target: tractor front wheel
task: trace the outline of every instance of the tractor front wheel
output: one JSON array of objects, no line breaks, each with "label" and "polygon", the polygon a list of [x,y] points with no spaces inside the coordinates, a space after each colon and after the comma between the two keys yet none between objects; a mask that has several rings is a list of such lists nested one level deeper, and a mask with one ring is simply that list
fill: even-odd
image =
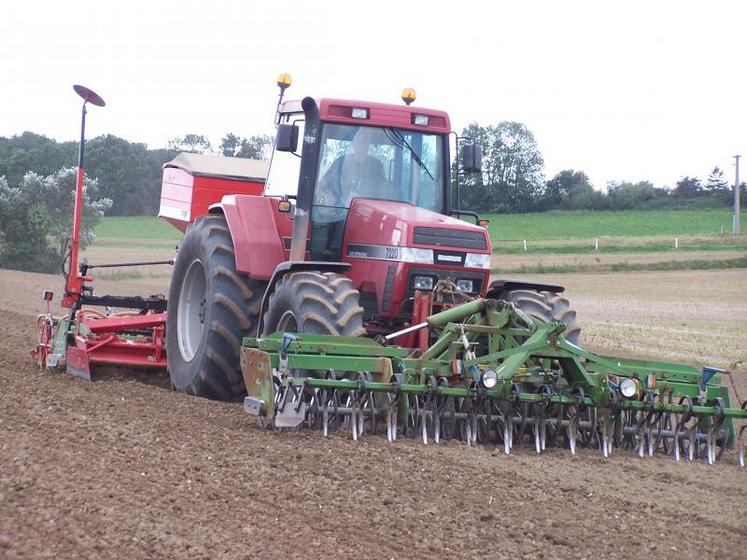
[{"label": "tractor front wheel", "polygon": [[365,332],[362,323],[363,309],[359,304],[359,293],[353,286],[351,280],[336,273],[328,272],[303,271],[287,273],[277,284],[271,296],[264,315],[263,333],[271,333],[277,331],[332,335],[362,336]]},{"label": "tractor front wheel", "polygon": [[564,338],[574,344],[578,345],[581,329],[576,319],[576,311],[570,308],[568,299],[554,292],[547,291],[519,290],[509,290],[500,295],[501,299],[513,302],[516,306],[533,318],[547,323],[555,321],[566,323],[566,329],[563,333]]},{"label": "tractor front wheel", "polygon": [[199,217],[190,227],[181,245],[174,268],[169,291],[166,337],[167,362],[172,385],[176,390],[203,397],[220,400],[235,400],[246,392],[240,367],[240,347],[243,337],[254,334],[265,283],[253,281],[236,270],[233,242],[225,218],[219,214]]}]

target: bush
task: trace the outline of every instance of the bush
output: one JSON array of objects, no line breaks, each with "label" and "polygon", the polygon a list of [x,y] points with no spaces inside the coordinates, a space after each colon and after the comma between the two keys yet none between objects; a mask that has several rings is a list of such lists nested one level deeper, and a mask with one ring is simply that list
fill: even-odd
[{"label": "bush", "polygon": [[[18,187],[10,187],[5,177],[0,177],[0,267],[39,272],[50,272],[59,271],[66,253],[66,241],[71,230],[75,194],[76,172],[75,168],[64,168],[46,177],[32,172],[26,173]],[[82,248],[93,240],[93,227],[113,202],[109,199],[98,199],[98,181],[86,178],[84,182],[84,203],[80,242]]]}]

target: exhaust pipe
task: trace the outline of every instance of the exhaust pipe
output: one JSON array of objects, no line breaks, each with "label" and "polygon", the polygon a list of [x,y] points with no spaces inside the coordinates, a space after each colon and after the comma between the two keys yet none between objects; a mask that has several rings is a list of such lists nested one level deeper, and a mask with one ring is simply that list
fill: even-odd
[{"label": "exhaust pipe", "polygon": [[303,147],[298,186],[295,215],[290,250],[290,261],[304,261],[310,222],[310,217],[313,201],[314,188],[316,180],[319,145],[318,138],[320,129],[319,112],[316,102],[312,97],[305,97],[302,102],[302,106],[305,116],[305,129],[303,141]]}]

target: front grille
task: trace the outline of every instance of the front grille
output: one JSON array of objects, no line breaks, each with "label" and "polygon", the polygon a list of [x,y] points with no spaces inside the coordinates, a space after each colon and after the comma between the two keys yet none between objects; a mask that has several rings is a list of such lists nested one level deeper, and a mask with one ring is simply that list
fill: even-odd
[{"label": "front grille", "polygon": [[414,227],[414,243],[419,244],[485,250],[487,247],[485,234],[480,231],[474,231],[444,228],[424,227]]},{"label": "front grille", "polygon": [[388,266],[384,289],[382,306],[385,313],[389,311],[391,303],[392,295],[394,284],[396,270],[396,266]]}]

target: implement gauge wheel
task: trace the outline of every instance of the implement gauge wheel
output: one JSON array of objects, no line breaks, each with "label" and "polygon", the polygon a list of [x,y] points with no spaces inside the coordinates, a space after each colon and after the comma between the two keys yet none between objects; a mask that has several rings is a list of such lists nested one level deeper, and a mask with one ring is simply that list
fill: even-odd
[{"label": "implement gauge wheel", "polygon": [[501,294],[501,299],[513,302],[517,307],[535,319],[545,322],[561,321],[568,325],[563,334],[566,340],[574,344],[578,345],[581,329],[576,319],[576,311],[570,308],[568,299],[556,293],[548,291],[518,290],[509,290]]},{"label": "implement gauge wheel", "polygon": [[354,288],[350,279],[336,273],[328,272],[303,271],[288,273],[277,283],[268,303],[263,322],[263,334],[271,333],[276,331],[331,335],[362,336],[365,332],[362,322],[363,309],[359,304],[359,292]]},{"label": "implement gauge wheel", "polygon": [[225,218],[220,214],[199,217],[189,228],[179,250],[170,284],[166,333],[167,362],[172,385],[178,391],[217,400],[236,400],[246,392],[239,360],[242,338],[255,333],[259,309],[266,284],[254,281],[236,271],[233,242]]}]

